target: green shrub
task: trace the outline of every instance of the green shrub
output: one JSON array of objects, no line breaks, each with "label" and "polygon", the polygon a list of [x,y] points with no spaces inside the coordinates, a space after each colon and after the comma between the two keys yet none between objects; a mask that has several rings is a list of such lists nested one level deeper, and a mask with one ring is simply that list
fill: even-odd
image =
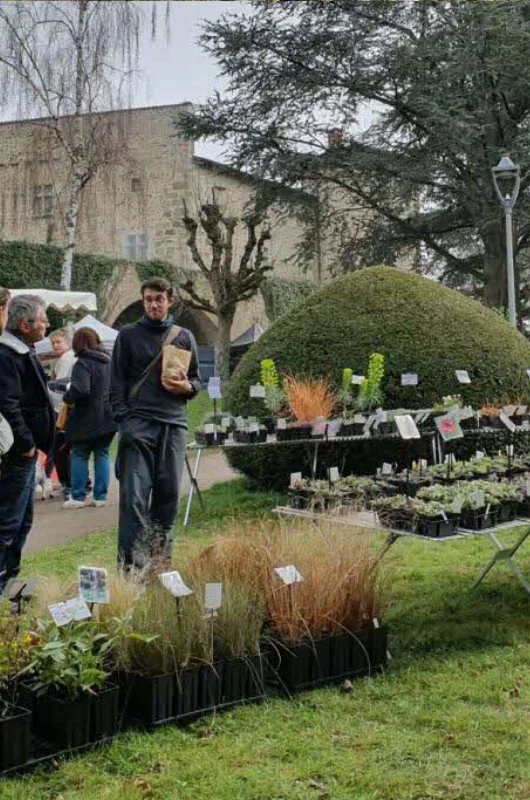
[{"label": "green shrub", "polygon": [[[530,394],[530,383],[525,370],[530,367],[530,343],[493,311],[455,291],[418,275],[385,267],[374,267],[349,274],[315,292],[291,312],[281,317],[248,352],[241,361],[226,391],[225,407],[236,415],[264,415],[263,401],[248,398],[250,385],[259,382],[261,360],[272,357],[280,374],[330,376],[337,390],[341,387],[343,367],[347,367],[364,374],[370,355],[375,352],[385,356],[385,375],[382,385],[386,408],[413,407],[427,409],[447,395],[461,394],[464,403],[479,407],[485,404],[496,404],[509,398],[526,402]],[[293,446],[230,451],[230,462],[260,485],[277,487],[285,486],[290,471],[299,471],[304,449]],[[370,473],[374,461],[381,463],[382,457],[373,458],[372,452],[389,445],[368,443],[368,447],[355,445],[356,455],[345,455],[344,468],[355,472]],[[416,372],[420,378],[418,387],[401,387],[400,379],[403,372]],[[459,385],[455,373],[457,369],[467,369],[472,381],[471,385]],[[332,464],[340,467],[336,456]]]}]

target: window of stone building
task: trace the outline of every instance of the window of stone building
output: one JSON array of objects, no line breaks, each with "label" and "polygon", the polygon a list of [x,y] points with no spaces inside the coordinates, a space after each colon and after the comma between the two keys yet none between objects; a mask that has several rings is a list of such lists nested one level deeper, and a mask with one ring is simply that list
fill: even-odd
[{"label": "window of stone building", "polygon": [[132,192],[138,192],[141,190],[142,186],[141,179],[139,178],[132,178],[131,183],[131,188]]},{"label": "window of stone building", "polygon": [[148,259],[148,238],[146,234],[132,234],[126,236],[125,243],[125,256],[132,261],[144,261]]},{"label": "window of stone building", "polygon": [[55,209],[55,196],[52,184],[48,184],[44,185],[38,185],[33,188],[33,213],[34,217],[50,217],[54,215]]}]

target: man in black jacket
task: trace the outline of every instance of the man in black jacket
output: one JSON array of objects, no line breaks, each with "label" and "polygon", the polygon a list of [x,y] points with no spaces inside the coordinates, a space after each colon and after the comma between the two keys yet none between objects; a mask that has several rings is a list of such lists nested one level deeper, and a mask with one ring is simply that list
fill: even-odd
[{"label": "man in black jacket", "polygon": [[[172,290],[168,282],[160,278],[152,278],[142,284],[141,290],[145,314],[140,320],[121,329],[114,345],[111,376],[111,404],[114,416],[119,425],[120,440],[117,461],[117,472],[120,483],[120,500],[118,542],[118,564],[127,569],[133,567],[144,570],[155,559],[171,559],[173,529],[177,512],[180,486],[187,442],[187,402],[201,389],[196,342],[190,331],[175,325],[168,311],[172,301]],[[162,375],[162,347],[168,344],[192,352],[188,372],[166,380]]]},{"label": "man in black jacket", "polygon": [[10,302],[6,330],[0,337],[0,412],[10,424],[14,437],[14,444],[2,462],[0,481],[0,595],[8,580],[19,573],[22,550],[33,523],[33,499],[37,450],[48,453],[52,446],[55,426],[55,416],[48,395],[45,375],[35,353],[34,344],[44,338],[48,324],[44,302],[37,295],[19,295]]}]

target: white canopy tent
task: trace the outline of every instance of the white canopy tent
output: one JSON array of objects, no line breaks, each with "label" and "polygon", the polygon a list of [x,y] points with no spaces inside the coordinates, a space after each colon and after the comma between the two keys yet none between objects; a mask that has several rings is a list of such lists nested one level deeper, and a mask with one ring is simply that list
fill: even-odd
[{"label": "white canopy tent", "polygon": [[[115,341],[118,335],[118,331],[105,324],[89,314],[82,319],[73,326],[75,331],[81,328],[86,327],[93,329],[97,332],[106,351],[111,352]],[[53,357],[53,350],[49,336],[36,344],[36,352],[39,357],[44,358]]]},{"label": "white canopy tent", "polygon": [[52,308],[58,312],[63,314],[78,310],[82,310],[89,313],[97,311],[97,302],[96,295],[91,292],[63,291],[43,289],[20,288],[18,289],[9,289],[10,293],[12,297],[23,294],[31,294],[40,296],[48,307]]}]

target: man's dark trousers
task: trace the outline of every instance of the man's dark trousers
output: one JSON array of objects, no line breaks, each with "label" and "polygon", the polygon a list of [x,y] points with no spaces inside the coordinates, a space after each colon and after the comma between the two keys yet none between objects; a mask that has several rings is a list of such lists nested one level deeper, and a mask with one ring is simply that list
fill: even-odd
[{"label": "man's dark trousers", "polygon": [[25,457],[19,453],[9,453],[2,459],[0,481],[0,595],[9,579],[17,576],[20,569],[22,551],[33,521],[33,509],[36,457]]},{"label": "man's dark trousers", "polygon": [[187,443],[187,429],[176,425],[159,422],[145,418],[129,416],[120,424],[120,437],[117,464],[117,471],[120,484],[120,501],[118,543],[118,559],[121,566],[142,569],[148,565],[153,558],[169,558],[172,552],[173,528],[176,520],[181,483]]}]

